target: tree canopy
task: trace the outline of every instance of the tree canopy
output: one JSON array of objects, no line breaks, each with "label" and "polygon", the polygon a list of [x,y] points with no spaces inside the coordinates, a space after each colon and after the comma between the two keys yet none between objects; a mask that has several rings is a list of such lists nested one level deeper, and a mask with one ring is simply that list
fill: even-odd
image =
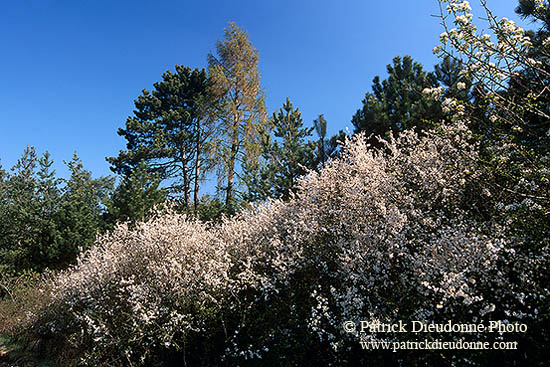
[{"label": "tree canopy", "polygon": [[379,146],[378,137],[387,137],[390,132],[394,134],[413,127],[424,129],[432,126],[442,118],[440,105],[422,94],[425,88],[438,87],[438,82],[434,74],[423,71],[422,65],[414,61],[411,56],[398,57],[393,58],[393,64],[387,65],[388,77],[382,81],[378,75],[373,80],[372,92],[367,92],[362,102],[362,106],[353,116],[352,121],[356,132],[365,132],[372,146]]},{"label": "tree canopy", "polygon": [[15,272],[26,270],[42,271],[47,268],[54,269],[62,268],[74,262],[79,253],[88,248],[95,242],[96,236],[102,228],[102,217],[107,196],[114,185],[112,178],[104,177],[93,179],[89,171],[84,169],[81,161],[75,153],[72,160],[66,163],[71,176],[67,179],[57,178],[52,168],[53,162],[50,155],[47,151],[39,159],[34,147],[27,147],[21,157],[13,167],[10,174],[0,170],[0,271]]},{"label": "tree canopy", "polygon": [[185,207],[191,206],[191,189],[195,191],[195,200],[197,199],[200,181],[202,176],[201,169],[210,156],[208,144],[204,144],[204,137],[212,131],[208,115],[208,111],[212,104],[208,77],[205,70],[194,69],[176,64],[176,72],[167,71],[163,74],[162,81],[155,83],[151,92],[145,89],[135,101],[136,111],[126,120],[126,127],[117,132],[127,140],[127,149],[120,152],[117,157],[108,157],[107,160],[111,163],[113,171],[127,177],[144,162],[147,171],[156,175],[165,183],[164,188],[173,196],[179,198]]},{"label": "tree canopy", "polygon": [[314,146],[310,139],[313,128],[304,127],[301,114],[297,108],[295,109],[288,98],[281,109],[274,113],[270,121],[273,135],[264,135],[262,146],[261,160],[257,162],[245,162],[245,180],[247,187],[247,199],[251,201],[262,201],[268,198],[277,198],[288,199],[292,188],[295,187],[297,178],[304,175],[308,169],[314,168],[315,164]]}]

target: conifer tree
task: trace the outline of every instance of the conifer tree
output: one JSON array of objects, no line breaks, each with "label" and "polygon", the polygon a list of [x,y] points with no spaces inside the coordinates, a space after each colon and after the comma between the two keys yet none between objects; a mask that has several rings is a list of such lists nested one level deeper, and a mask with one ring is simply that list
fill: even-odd
[{"label": "conifer tree", "polygon": [[208,116],[212,102],[209,95],[208,80],[205,70],[194,69],[176,64],[176,72],[167,71],[163,74],[161,82],[155,83],[152,93],[146,90],[135,100],[136,109],[133,116],[127,118],[125,129],[119,129],[118,134],[127,139],[127,149],[119,153],[118,157],[106,158],[112,165],[112,170],[128,179],[132,176],[132,171],[138,168],[142,162],[147,162],[147,171],[161,179],[170,194],[180,198],[185,208],[191,206],[191,191],[194,190],[194,201],[198,201],[199,182],[204,173],[203,171],[208,165],[210,154],[207,150],[210,146],[206,141],[214,131],[211,120]]},{"label": "conifer tree", "polygon": [[550,129],[550,92],[548,88],[550,81],[550,9],[548,1],[520,0],[516,9],[516,13],[538,27],[525,33],[529,38],[532,46],[529,50],[529,56],[533,63],[537,64],[538,72],[530,68],[525,68],[514,75],[506,92],[508,98],[515,101],[526,100],[530,102],[538,113],[531,111],[517,111],[522,115],[522,119],[527,122],[519,129],[515,126],[510,126],[507,134],[514,137],[516,142],[527,145],[531,148],[544,154],[550,151],[550,137],[547,133]]},{"label": "conifer tree", "polygon": [[442,61],[434,66],[434,75],[437,80],[445,90],[443,94],[446,97],[450,97],[458,99],[464,102],[471,101],[473,97],[472,92],[472,82],[466,77],[462,73],[463,66],[459,61],[450,57],[444,57]]},{"label": "conifer tree", "polygon": [[329,159],[336,157],[339,153],[339,144],[345,141],[346,135],[343,130],[338,131],[338,133],[327,139],[327,122],[323,114],[320,114],[317,119],[314,120],[314,128],[318,137],[316,144],[315,159],[317,168],[323,168]]},{"label": "conifer tree", "polygon": [[343,130],[339,130],[339,131],[328,139],[325,144],[325,156],[327,160],[333,158],[338,157],[341,151],[341,146],[348,136]]},{"label": "conifer tree", "polygon": [[0,233],[4,233],[3,228],[4,223],[6,223],[7,219],[7,210],[8,206],[7,199],[7,182],[8,176],[6,172],[3,168],[0,161]]},{"label": "conifer tree", "polygon": [[11,169],[12,173],[6,183],[4,194],[5,215],[0,234],[0,262],[6,269],[17,270],[31,267],[31,250],[37,246],[38,230],[39,225],[38,218],[39,205],[36,174],[38,160],[34,147],[27,146],[21,157]]},{"label": "conifer tree", "polygon": [[147,172],[147,162],[142,162],[138,167],[131,172],[130,176],[123,176],[120,183],[116,188],[107,203],[108,213],[106,213],[106,220],[110,225],[117,221],[128,221],[132,223],[146,220],[151,210],[157,205],[163,203],[166,199],[166,190],[159,188],[161,180],[156,174]]},{"label": "conifer tree", "polygon": [[415,61],[410,56],[398,57],[393,58],[393,65],[387,65],[388,78],[382,81],[378,75],[373,80],[372,93],[368,92],[362,102],[363,105],[352,118],[352,122],[355,127],[355,132],[365,132],[369,139],[369,143],[374,146],[379,146],[378,137],[384,137],[391,133],[394,134],[415,126],[421,130],[431,127],[442,118],[441,106],[430,98],[423,96],[422,91],[426,88],[431,88],[439,86],[436,77],[432,74],[424,71],[422,65]]},{"label": "conifer tree", "polygon": [[47,268],[62,268],[73,262],[82,248],[89,247],[95,240],[100,229],[106,194],[112,189],[112,179],[105,177],[93,180],[90,173],[84,169],[76,154],[68,164],[71,176],[67,181],[56,178],[51,155],[46,151],[39,159],[33,146],[25,149],[21,157],[13,167],[9,175],[0,168],[0,271],[15,273],[30,269],[36,271],[41,271]]},{"label": "conifer tree", "polygon": [[38,233],[37,246],[32,250],[31,263],[39,265],[39,268],[55,266],[58,262],[66,262],[71,261],[66,259],[60,259],[60,247],[62,247],[63,239],[61,236],[59,222],[59,214],[61,195],[59,188],[60,181],[55,175],[56,171],[52,169],[53,163],[50,153],[47,150],[38,161],[39,167],[37,174],[37,179],[38,219]]},{"label": "conifer tree", "polygon": [[254,165],[248,162],[245,166],[246,178],[248,189],[246,198],[251,201],[265,200],[267,197],[288,199],[291,191],[295,184],[298,177],[304,175],[308,169],[314,168],[316,161],[314,152],[315,146],[309,139],[312,135],[313,128],[307,128],[303,126],[303,122],[300,111],[294,108],[288,97],[279,112],[274,113],[270,122],[273,128],[273,138],[267,134],[264,138],[262,157],[261,161]]},{"label": "conifer tree", "polygon": [[72,261],[81,250],[88,248],[94,243],[97,233],[101,230],[105,203],[113,187],[113,177],[92,178],[91,172],[84,169],[82,162],[75,152],[70,162],[65,162],[70,172],[70,178],[63,180],[65,186],[62,191],[59,228],[63,242],[59,250],[60,263]]},{"label": "conifer tree", "polygon": [[3,167],[0,161],[0,203],[2,199],[4,199],[5,182],[6,178],[7,178],[7,174],[3,168]]},{"label": "conifer tree", "polygon": [[226,184],[225,188],[225,204],[229,213],[234,210],[235,202],[236,170],[240,161],[253,165],[257,159],[260,152],[260,141],[262,134],[267,128],[267,121],[265,113],[264,97],[260,85],[260,74],[258,70],[258,53],[248,38],[248,34],[231,21],[225,31],[225,40],[217,42],[216,47],[217,55],[208,54],[209,74],[213,82],[212,89],[214,94],[219,97],[221,101],[219,117],[220,126],[223,133],[220,152]]},{"label": "conifer tree", "polygon": [[317,155],[320,167],[324,167],[327,159],[326,154],[326,146],[327,148],[326,135],[327,123],[325,119],[323,114],[320,114],[318,118],[314,120],[314,127],[319,139],[317,142]]},{"label": "conifer tree", "polygon": [[536,37],[534,46],[538,47],[542,46],[542,42],[550,35],[550,8],[547,0],[543,1],[535,0],[519,0],[518,5],[515,10],[522,18],[535,22],[539,25],[539,29],[531,32]]}]

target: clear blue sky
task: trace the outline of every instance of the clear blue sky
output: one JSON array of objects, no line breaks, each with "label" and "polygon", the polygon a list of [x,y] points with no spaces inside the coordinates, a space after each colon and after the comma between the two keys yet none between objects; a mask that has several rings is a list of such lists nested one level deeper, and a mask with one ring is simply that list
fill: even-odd
[{"label": "clear blue sky", "polygon": [[[66,176],[62,160],[70,160],[75,149],[94,177],[111,173],[104,156],[116,155],[126,144],[116,133],[133,109],[133,102],[143,88],[150,89],[163,72],[177,64],[201,68],[206,66],[206,54],[214,51],[215,41],[222,38],[227,21],[233,21],[248,31],[251,40],[260,53],[260,71],[270,113],[281,107],[287,95],[300,110],[307,125],[320,113],[324,113],[332,133],[351,125],[350,121],[375,76],[385,77],[385,66],[397,55],[410,55],[431,71],[437,60],[431,53],[442,31],[437,19],[429,15],[438,12],[437,0],[341,1],[310,0],[304,1],[161,1],[92,1],[18,0],[1,2],[0,10],[0,158],[5,170],[13,165],[27,145],[34,145],[40,153],[49,149],[59,175]],[[496,14],[518,20],[513,11],[518,0],[487,0]]]}]

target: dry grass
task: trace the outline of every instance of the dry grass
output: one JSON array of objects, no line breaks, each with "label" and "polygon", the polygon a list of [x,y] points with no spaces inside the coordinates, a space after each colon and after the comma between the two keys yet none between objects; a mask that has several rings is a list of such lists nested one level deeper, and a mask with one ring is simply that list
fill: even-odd
[{"label": "dry grass", "polygon": [[50,283],[47,276],[37,276],[26,274],[10,278],[2,277],[3,297],[0,301],[0,367],[9,366],[56,366],[56,364],[46,359],[48,353],[40,341],[31,339],[27,331],[29,326],[33,324],[50,301]]}]

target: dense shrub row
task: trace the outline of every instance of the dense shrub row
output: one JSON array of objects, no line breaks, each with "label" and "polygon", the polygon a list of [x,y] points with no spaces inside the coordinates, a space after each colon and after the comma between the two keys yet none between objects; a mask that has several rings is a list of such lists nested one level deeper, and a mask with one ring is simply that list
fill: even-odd
[{"label": "dense shrub row", "polygon": [[[464,126],[456,125],[421,138],[409,130],[378,150],[368,150],[361,135],[347,143],[341,158],[333,161],[320,173],[312,173],[300,182],[297,194],[288,202],[275,201],[217,225],[207,225],[169,211],[131,229],[121,224],[81,257],[75,267],[59,275],[53,284],[50,304],[28,321],[27,329],[38,338],[68,345],[82,355],[84,365],[180,365],[183,360],[189,365],[311,365],[315,363],[339,365],[379,358],[402,361],[411,357],[406,353],[384,354],[362,351],[357,334],[343,332],[343,321],[377,320],[387,323],[416,320],[446,321],[478,323],[493,319],[529,323],[530,330],[541,329],[540,306],[541,283],[536,275],[548,265],[547,253],[527,253],[522,239],[510,236],[500,224],[475,220],[468,200],[477,184],[486,179],[476,165],[476,146],[469,143],[470,133]],[[426,352],[414,359],[420,364],[430,359],[434,364],[465,355]],[[540,359],[545,351],[524,349],[513,358]],[[412,337],[391,332],[383,337],[395,341]],[[489,355],[469,353],[467,358],[485,360]],[[532,334],[513,337],[527,338]]]},{"label": "dense shrub row", "polygon": [[[66,365],[111,366],[250,365],[286,366],[305,365],[545,365],[549,359],[549,214],[550,170],[548,92],[550,44],[547,1],[521,1],[519,11],[544,23],[540,31],[528,33],[508,19],[498,19],[485,7],[490,34],[479,34],[468,1],[441,0],[442,44],[433,50],[446,58],[439,71],[448,66],[449,88],[428,85],[421,91],[395,80],[396,62],[384,91],[375,87],[376,98],[366,98],[355,126],[364,132],[377,123],[393,119],[402,98],[412,103],[405,110],[408,115],[418,103],[406,98],[410,93],[421,94],[424,106],[440,105],[440,121],[430,121],[431,131],[406,130],[402,120],[385,134],[385,140],[359,133],[346,143],[339,156],[321,164],[324,168],[300,179],[295,190],[287,190],[288,201],[272,200],[217,223],[205,223],[166,207],[146,221],[117,225],[79,257],[77,264],[46,282],[38,293],[31,291],[18,298],[21,312],[12,307],[12,321],[4,331],[22,340],[36,342]],[[512,333],[412,333],[357,331],[362,322],[396,324],[417,321],[476,325],[496,321],[506,325],[523,324],[525,329]],[[396,353],[362,349],[361,341],[381,340],[392,342],[427,340],[516,342],[517,350],[403,350]]]}]

